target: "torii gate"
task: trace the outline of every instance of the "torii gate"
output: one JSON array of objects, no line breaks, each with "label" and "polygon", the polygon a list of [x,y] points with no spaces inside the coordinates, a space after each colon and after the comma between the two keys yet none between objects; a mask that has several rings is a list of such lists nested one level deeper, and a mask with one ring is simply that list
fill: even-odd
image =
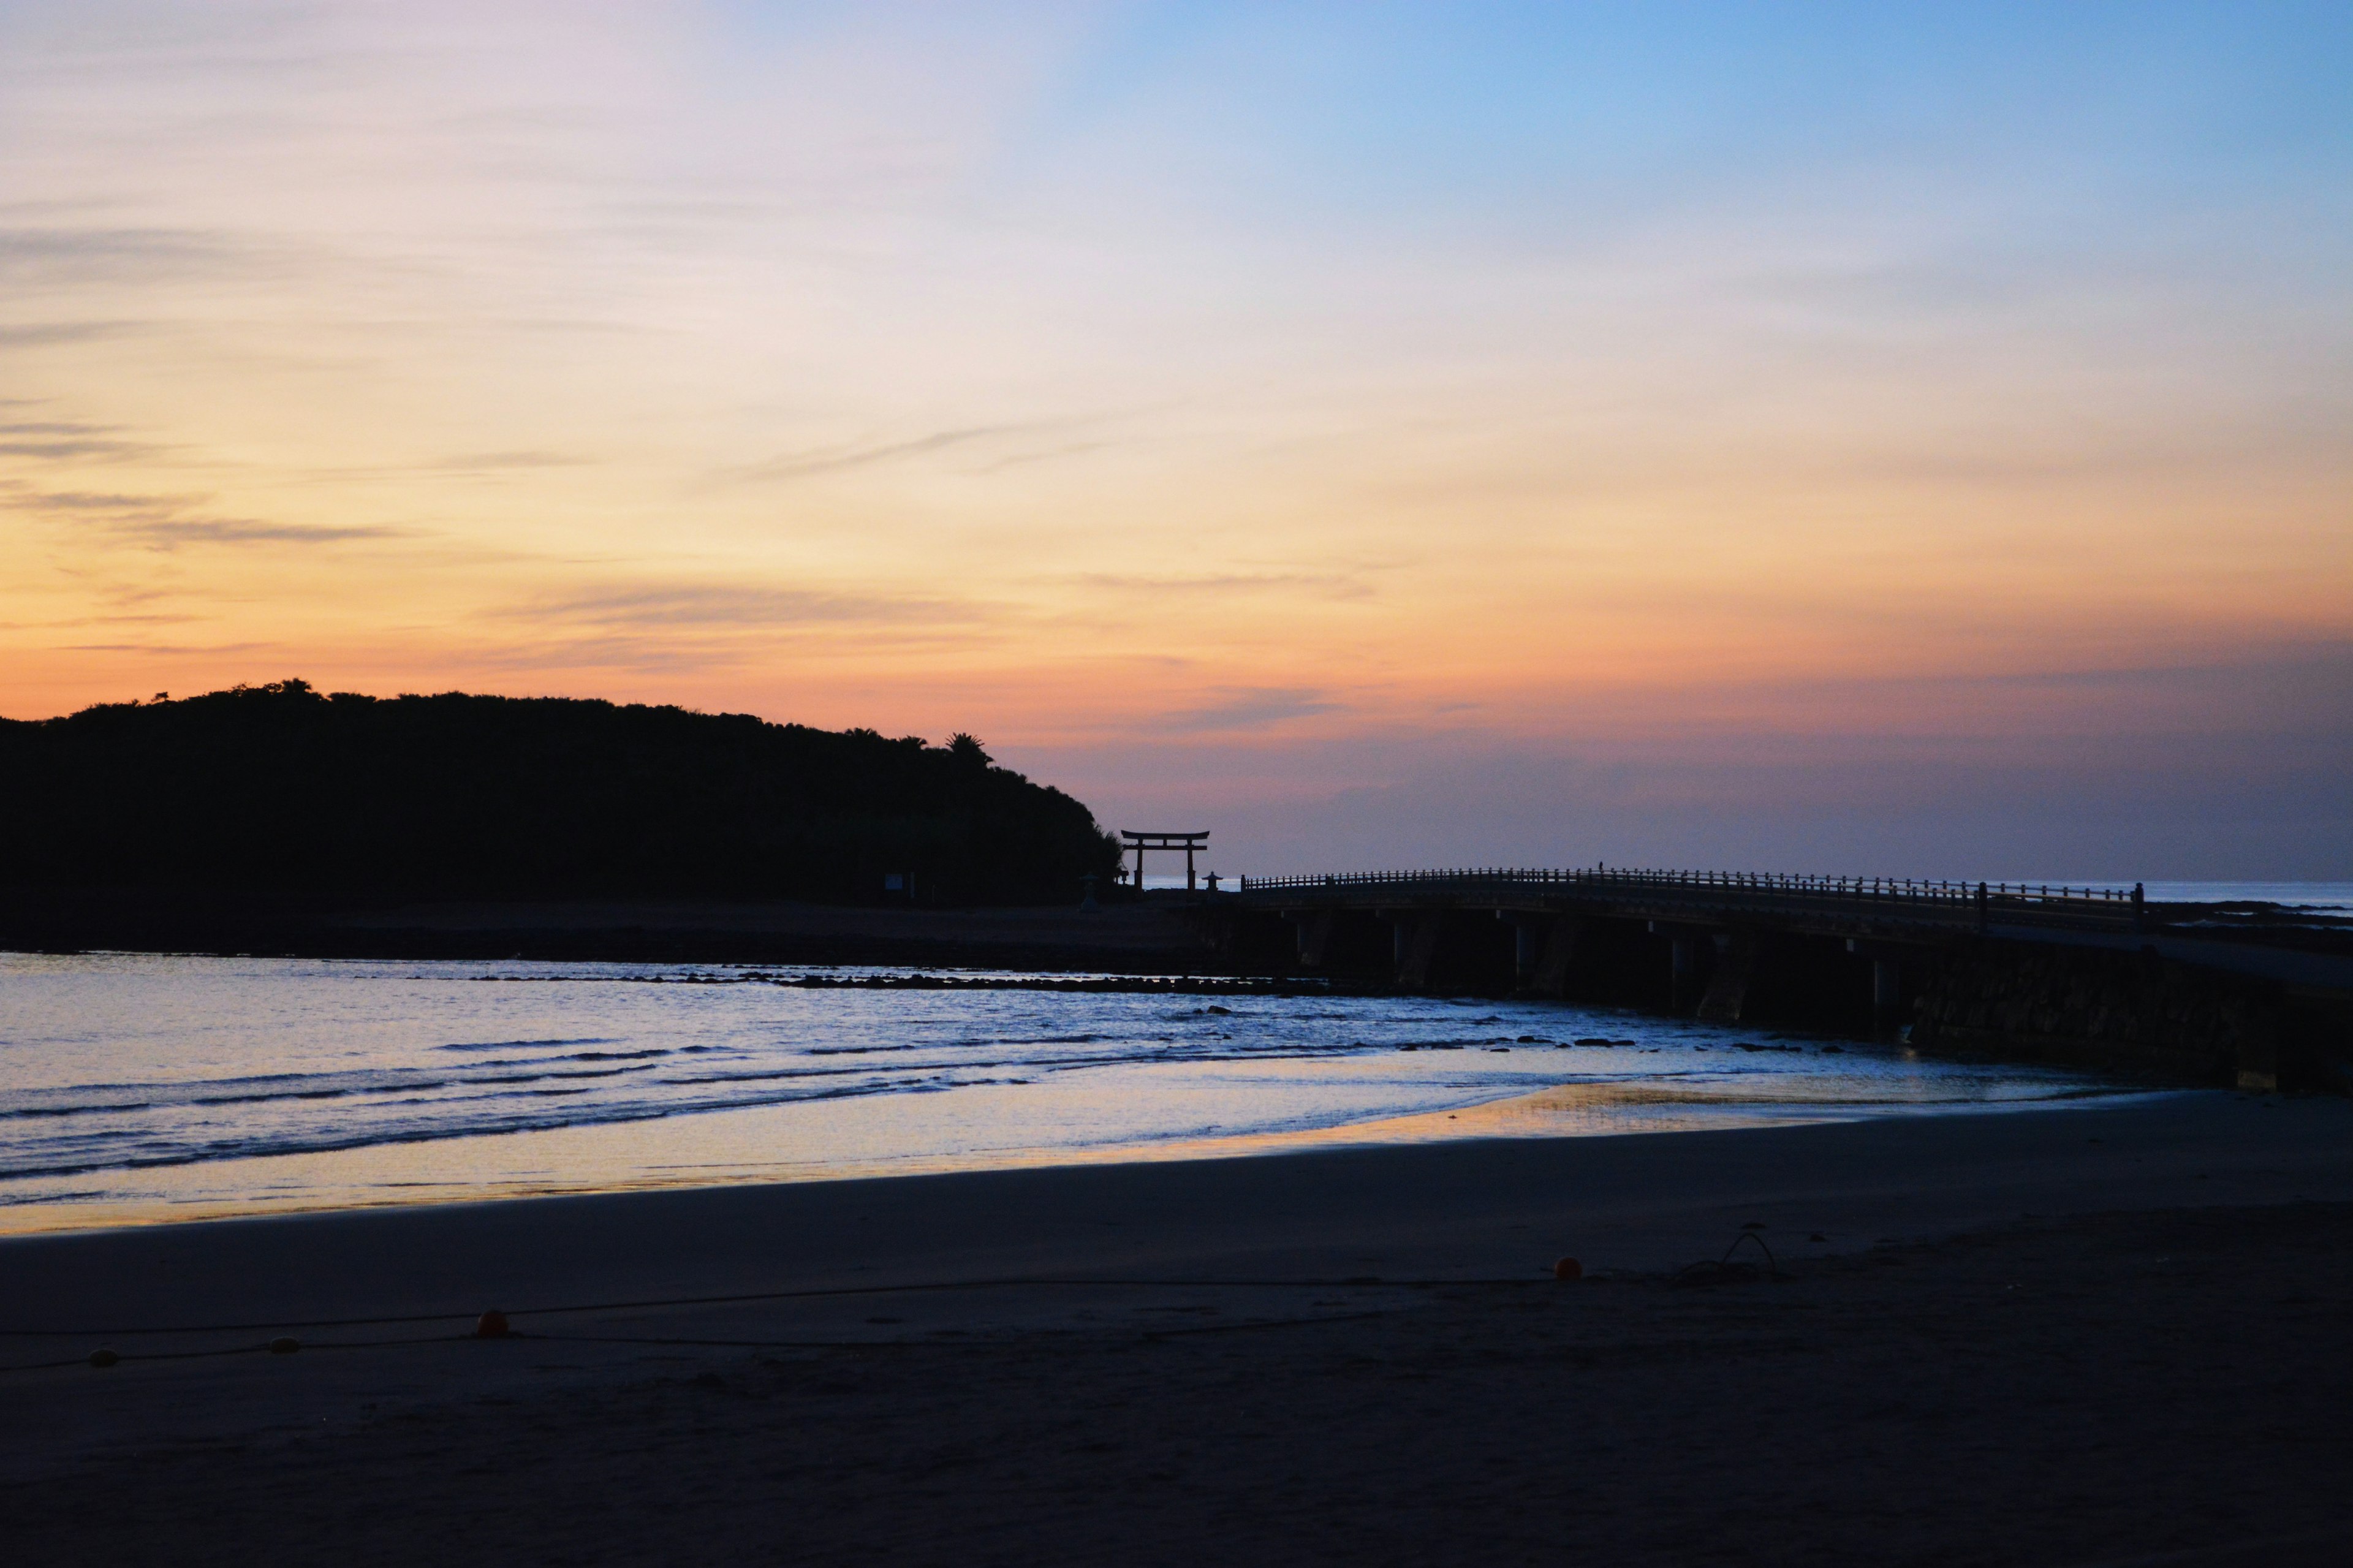
[{"label": "torii gate", "polygon": [[1135,853],[1134,888],[1142,892],[1144,855],[1145,849],[1180,851],[1186,855],[1187,891],[1195,890],[1195,856],[1197,851],[1205,850],[1209,830],[1195,832],[1143,832],[1121,830],[1124,849],[1132,848]]}]

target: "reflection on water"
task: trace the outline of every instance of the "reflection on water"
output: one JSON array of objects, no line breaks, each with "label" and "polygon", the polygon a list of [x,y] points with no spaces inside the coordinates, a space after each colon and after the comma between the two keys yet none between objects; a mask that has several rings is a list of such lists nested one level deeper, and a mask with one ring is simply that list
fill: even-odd
[{"label": "reflection on water", "polygon": [[1414,998],[797,988],[802,971],[669,965],[338,962],[120,955],[0,955],[0,1231],[560,1192],[1253,1152],[1310,1144],[1472,1136],[1615,1133],[2035,1104],[2109,1092],[2096,1079],[2055,1070],[1919,1060],[1902,1051],[1560,1005]]}]

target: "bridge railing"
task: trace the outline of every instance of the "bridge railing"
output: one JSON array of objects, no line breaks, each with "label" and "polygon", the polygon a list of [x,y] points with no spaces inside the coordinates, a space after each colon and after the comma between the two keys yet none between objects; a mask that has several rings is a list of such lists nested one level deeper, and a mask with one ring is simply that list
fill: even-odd
[{"label": "bridge railing", "polygon": [[1606,868],[1479,868],[1338,873],[1239,879],[1242,893],[1297,891],[1527,891],[1603,896],[1640,891],[1762,895],[1772,899],[1949,907],[1954,912],[1988,910],[1997,905],[2005,912],[2126,918],[2141,906],[2139,887],[2084,886],[1801,874]]}]

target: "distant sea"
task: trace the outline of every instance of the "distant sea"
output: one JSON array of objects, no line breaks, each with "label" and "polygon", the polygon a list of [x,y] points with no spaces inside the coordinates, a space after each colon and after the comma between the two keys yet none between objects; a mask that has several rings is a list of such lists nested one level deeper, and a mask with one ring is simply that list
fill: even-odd
[{"label": "distant sea", "polygon": [[2154,881],[2144,884],[2145,896],[2153,900],[2206,902],[2267,902],[2315,912],[2353,916],[2353,882],[2276,882]]},{"label": "distant sea", "polygon": [[[2145,897],[2155,900],[2215,902],[2263,901],[2319,912],[2353,915],[2353,881],[2214,881],[2163,880],[2144,883]],[[2128,887],[2132,884],[2106,879],[2071,876],[2027,879],[2054,887]],[[1146,870],[1146,889],[1184,888],[1184,875]],[[1224,885],[1230,888],[1234,879],[1227,878]]]}]

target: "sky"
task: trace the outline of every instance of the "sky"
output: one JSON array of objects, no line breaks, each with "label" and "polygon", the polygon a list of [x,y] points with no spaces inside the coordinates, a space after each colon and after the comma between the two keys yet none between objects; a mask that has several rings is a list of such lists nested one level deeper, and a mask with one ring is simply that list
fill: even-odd
[{"label": "sky", "polygon": [[0,716],[299,677],[330,689],[604,696],[940,739],[963,730],[1121,828],[1208,828],[1220,871],[1624,863],[1924,876],[2353,878],[2353,9],[2329,5],[445,4],[0,2]]}]

